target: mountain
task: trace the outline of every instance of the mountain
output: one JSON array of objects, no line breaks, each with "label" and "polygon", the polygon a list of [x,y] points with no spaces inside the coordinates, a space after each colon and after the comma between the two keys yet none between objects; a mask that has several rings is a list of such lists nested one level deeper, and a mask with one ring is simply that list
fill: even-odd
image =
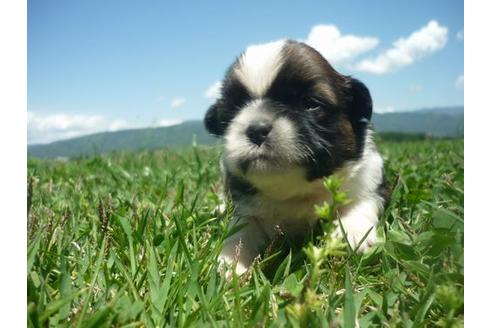
[{"label": "mountain", "polygon": [[[176,147],[192,145],[194,136],[197,144],[217,144],[218,140],[208,134],[204,128],[202,121],[188,121],[178,125],[167,127],[135,129],[100,133],[54,142],[47,144],[27,145],[28,155],[41,158],[72,157],[97,154],[120,150],[132,150],[155,149],[167,147]],[[377,132],[420,133],[436,137],[462,137],[464,133],[464,106],[429,108],[416,111],[398,112],[380,114],[374,113],[372,120]]]},{"label": "mountain", "polygon": [[428,113],[433,113],[446,114],[454,116],[462,116],[464,112],[464,107],[462,106],[454,106],[450,107],[444,107],[424,108],[413,112]]},{"label": "mountain", "polygon": [[437,137],[460,137],[464,136],[464,106],[457,106],[451,107],[429,108],[415,111],[395,112],[382,114],[374,113],[372,120],[377,132],[421,133]]},{"label": "mountain", "polygon": [[104,132],[58,141],[47,144],[27,145],[28,156],[44,158],[71,157],[111,152],[117,150],[131,150],[156,149],[166,147],[174,147],[187,146],[192,144],[194,137],[197,144],[213,144],[217,142],[217,139],[209,135],[204,128],[202,121],[188,121],[181,124],[167,127],[148,128],[114,131],[116,132]]}]

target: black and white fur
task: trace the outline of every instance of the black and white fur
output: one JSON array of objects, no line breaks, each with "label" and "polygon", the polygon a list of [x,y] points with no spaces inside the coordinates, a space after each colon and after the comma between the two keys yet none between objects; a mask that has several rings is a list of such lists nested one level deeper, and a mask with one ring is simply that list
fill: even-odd
[{"label": "black and white fur", "polygon": [[[208,111],[205,118],[205,126],[209,132],[225,139],[225,148],[221,163],[226,189],[235,206],[235,218],[233,224],[245,224],[244,228],[227,240],[220,257],[224,261],[229,263],[237,259],[236,273],[243,273],[275,235],[278,226],[286,236],[305,236],[317,221],[313,206],[330,200],[331,195],[323,186],[323,177],[334,175],[340,177],[343,182],[342,188],[352,202],[339,210],[339,216],[350,245],[354,248],[361,242],[359,250],[364,252],[377,241],[376,227],[386,201],[384,190],[383,161],[373,142],[369,122],[372,112],[372,102],[368,89],[360,81],[340,74],[314,49],[300,42],[283,40],[249,47],[228,70],[222,84],[221,95]],[[341,230],[339,226],[334,234],[341,236]]]}]

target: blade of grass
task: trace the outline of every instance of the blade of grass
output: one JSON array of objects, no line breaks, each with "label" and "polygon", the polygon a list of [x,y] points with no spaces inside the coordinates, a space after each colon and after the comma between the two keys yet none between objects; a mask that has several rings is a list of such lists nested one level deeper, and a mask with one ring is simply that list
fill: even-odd
[{"label": "blade of grass", "polygon": [[98,257],[96,261],[95,270],[91,283],[89,291],[86,296],[83,302],[83,307],[77,321],[77,327],[81,327],[85,315],[89,306],[90,300],[93,294],[94,289],[100,269],[101,269],[107,242],[107,236],[104,236],[104,238],[102,241],[99,252]]},{"label": "blade of grass", "polygon": [[355,328],[356,324],[355,322],[356,318],[355,300],[354,299],[351,279],[350,276],[350,272],[348,266],[346,266],[345,281],[345,290],[344,315],[344,328]]}]

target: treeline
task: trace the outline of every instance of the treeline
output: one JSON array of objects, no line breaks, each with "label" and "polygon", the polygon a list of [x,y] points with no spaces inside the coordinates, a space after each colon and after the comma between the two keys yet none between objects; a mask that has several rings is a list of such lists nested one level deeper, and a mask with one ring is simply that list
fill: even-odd
[{"label": "treeline", "polygon": [[[438,137],[423,133],[417,133],[395,132],[380,132],[375,134],[376,141],[392,141],[394,142],[413,141],[431,140],[436,139],[440,140],[447,139],[457,139],[458,137],[455,138],[451,137]],[[461,139],[461,137],[458,138]]]}]

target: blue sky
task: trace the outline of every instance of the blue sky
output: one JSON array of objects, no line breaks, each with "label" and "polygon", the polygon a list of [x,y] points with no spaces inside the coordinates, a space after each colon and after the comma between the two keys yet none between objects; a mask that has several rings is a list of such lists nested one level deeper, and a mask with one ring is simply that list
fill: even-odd
[{"label": "blue sky", "polygon": [[150,1],[34,1],[28,0],[28,143],[46,142],[98,131],[147,126],[169,125],[184,120],[202,118],[207,108],[213,101],[213,92],[206,93],[222,76],[228,66],[247,46],[287,38],[307,41],[319,48],[341,73],[355,76],[367,84],[372,93],[376,112],[393,111],[463,104],[463,38],[463,1],[457,1],[223,1],[182,1],[178,2]]}]

